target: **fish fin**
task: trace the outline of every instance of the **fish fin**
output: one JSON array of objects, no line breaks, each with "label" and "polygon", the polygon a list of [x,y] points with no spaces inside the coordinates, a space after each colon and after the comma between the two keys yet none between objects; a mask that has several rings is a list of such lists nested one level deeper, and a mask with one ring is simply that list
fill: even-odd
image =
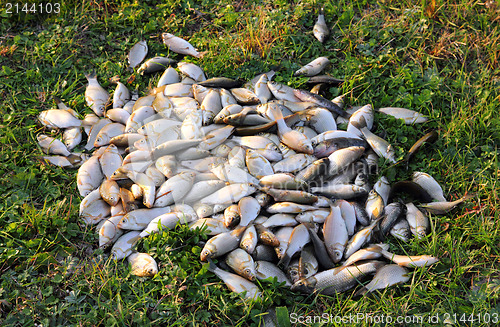
[{"label": "fish fin", "polygon": [[354,293],[353,297],[356,297],[365,295],[368,291],[368,289],[367,288],[363,286],[363,287],[356,292]]},{"label": "fish fin", "polygon": [[301,256],[300,254],[298,269],[299,279],[304,279],[305,277],[305,268],[303,256],[303,251],[301,251]]}]

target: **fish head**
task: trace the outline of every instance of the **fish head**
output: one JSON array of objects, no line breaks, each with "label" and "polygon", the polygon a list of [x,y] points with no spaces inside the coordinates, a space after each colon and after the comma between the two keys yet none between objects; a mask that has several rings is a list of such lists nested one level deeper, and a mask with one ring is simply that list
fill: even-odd
[{"label": "fish head", "polygon": [[194,205],[193,209],[194,208],[199,218],[204,218],[208,217],[214,213],[214,211],[212,207],[208,205],[204,204],[196,204],[198,205]]},{"label": "fish head", "polygon": [[202,251],[201,250],[200,256],[200,260],[202,261],[206,261],[215,255],[215,254],[216,253],[212,252],[211,247],[209,243],[207,243]]},{"label": "fish head", "polygon": [[240,246],[243,249],[248,253],[252,253],[254,251],[254,247],[253,238],[246,238],[241,241]]},{"label": "fish head", "polygon": [[279,259],[281,260],[283,257],[287,248],[288,243],[286,242],[281,243],[280,241],[280,245],[277,247],[275,247],[275,251],[278,258]]},{"label": "fish head", "polygon": [[202,124],[205,126],[209,125],[213,122],[215,117],[214,113],[208,110],[203,110],[202,114],[203,116],[202,120]]},{"label": "fish head", "polygon": [[306,279],[307,278],[300,279],[294,283],[291,287],[292,292],[293,291],[298,291],[303,293],[310,294],[314,292],[314,287],[316,284],[316,279],[313,277],[311,277]]},{"label": "fish head", "polygon": [[255,271],[256,270],[249,267],[245,269],[244,269],[242,273],[245,277],[246,278],[251,281],[255,281],[256,279]]},{"label": "fish head", "polygon": [[259,193],[254,196],[254,197],[259,203],[260,206],[263,207],[267,206],[271,201],[271,196],[265,193]]},{"label": "fish head", "polygon": [[334,152],[331,150],[336,150],[335,147],[332,147],[325,142],[320,143],[318,144],[315,140],[310,143],[315,147],[313,153],[316,157],[325,157],[332,153],[329,152]]},{"label": "fish head", "polygon": [[266,146],[260,153],[267,159],[270,161],[279,161],[283,159],[282,153],[281,152],[278,147],[274,142],[269,142]]},{"label": "fish head", "polygon": [[148,263],[143,269],[143,276],[146,277],[152,277],[158,273],[158,268],[156,262],[153,261],[153,262]]},{"label": "fish head", "polygon": [[298,263],[294,265],[290,265],[287,270],[289,276],[292,282],[293,283],[295,284],[300,279],[299,272]]},{"label": "fish head", "polygon": [[128,215],[126,215],[117,223],[117,227],[121,229],[125,229],[131,225],[130,219],[129,219]]},{"label": "fish head", "polygon": [[332,261],[333,259],[334,263],[337,263],[342,259],[343,253],[344,252],[338,249],[335,249],[334,251],[333,249]]},{"label": "fish head", "polygon": [[103,135],[99,135],[96,139],[94,143],[94,147],[100,147],[107,144],[109,142],[109,138]]},{"label": "fish head", "polygon": [[309,142],[301,142],[300,147],[303,152],[310,155],[314,154],[314,149],[311,143]]},{"label": "fish head", "polygon": [[41,142],[47,139],[49,137],[43,134],[41,134],[37,136],[37,141],[40,142]]}]

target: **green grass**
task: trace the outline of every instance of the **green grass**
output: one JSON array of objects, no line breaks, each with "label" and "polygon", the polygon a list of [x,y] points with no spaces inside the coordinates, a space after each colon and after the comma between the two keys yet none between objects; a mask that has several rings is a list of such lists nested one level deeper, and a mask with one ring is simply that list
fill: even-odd
[{"label": "green grass", "polygon": [[[138,1],[105,0],[101,1],[64,1],[59,14],[39,16],[6,14],[3,2],[0,13],[0,106],[2,121],[0,127],[0,325],[179,325],[258,325],[263,312],[270,307],[286,307],[289,314],[354,316],[358,314],[423,316],[457,314],[457,318],[481,314],[500,315],[499,226],[499,160],[500,128],[499,7],[493,2],[457,1],[453,4],[431,0],[419,3],[388,1],[327,2],[324,12],[332,34],[322,46],[311,34],[319,3],[312,0],[291,4],[286,1]],[[130,275],[126,262],[111,262],[97,247],[97,233],[79,222],[75,171],[40,164],[36,159],[41,153],[36,144],[36,135],[42,131],[37,121],[37,113],[55,106],[53,98],[58,96],[81,114],[91,112],[84,103],[85,73],[95,69],[102,86],[112,88],[109,78],[115,75],[128,79],[126,53],[140,39],[148,40],[149,56],[166,55],[182,60],[180,55],[169,53],[160,40],[161,32],[169,32],[186,38],[201,51],[208,51],[202,59],[184,58],[203,67],[207,75],[249,79],[262,71],[277,69],[276,81],[305,89],[304,79],[292,77],[295,70],[318,56],[328,56],[332,63],[327,73],[347,80],[341,89],[328,89],[330,97],[345,93],[351,105],[398,106],[417,110],[429,116],[431,121],[422,126],[407,126],[394,119],[377,115],[377,133],[385,133],[401,157],[430,128],[440,129],[440,140],[415,155],[408,170],[388,168],[387,175],[393,181],[407,178],[415,170],[429,172],[443,185],[447,198],[456,199],[466,192],[475,194],[473,199],[446,216],[431,216],[432,232],[427,238],[402,244],[391,239],[391,249],[412,253],[438,256],[442,261],[433,267],[414,270],[409,283],[360,299],[352,299],[352,291],[333,297],[295,294],[273,283],[263,283],[264,297],[260,302],[243,302],[199,262],[199,253],[206,236],[180,228],[141,241],[138,248],[153,254],[159,263],[160,273],[151,280]],[[127,87],[143,92],[156,83],[158,76],[148,79],[138,75]],[[476,322],[463,321],[462,325],[484,325]]]}]

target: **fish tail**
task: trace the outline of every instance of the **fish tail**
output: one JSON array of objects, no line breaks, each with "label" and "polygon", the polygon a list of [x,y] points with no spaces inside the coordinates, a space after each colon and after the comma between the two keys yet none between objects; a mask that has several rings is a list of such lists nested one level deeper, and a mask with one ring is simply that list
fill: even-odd
[{"label": "fish tail", "polygon": [[279,267],[283,267],[284,269],[288,267],[291,260],[291,257],[287,254],[285,253],[282,258],[278,263],[277,266]]},{"label": "fish tail", "polygon": [[354,293],[353,297],[356,297],[365,295],[368,291],[369,290],[365,287],[362,287],[362,288],[358,290],[358,291]]},{"label": "fish tail", "polygon": [[314,227],[314,223],[306,222],[301,223],[308,229],[308,230],[313,231]]},{"label": "fish tail", "polygon": [[468,194],[467,191],[466,192],[462,198],[464,202],[465,201],[468,200],[474,197],[476,195],[474,194]]},{"label": "fish tail", "polygon": [[284,123],[284,120],[282,112],[279,108],[278,106],[269,106],[269,109],[272,114],[274,120],[278,123],[280,122],[278,121],[283,121]]},{"label": "fish tail", "polygon": [[85,77],[89,80],[98,78],[97,77],[97,75],[95,70],[94,70],[86,74],[85,73]]},{"label": "fish tail", "polygon": [[208,269],[211,272],[215,273],[216,269],[218,268],[213,261],[209,258],[207,260],[209,264]]},{"label": "fish tail", "polygon": [[110,78],[110,82],[114,84],[119,84],[117,83],[121,80],[120,79],[119,75],[116,75]]},{"label": "fish tail", "polygon": [[209,51],[205,51],[201,52],[198,52],[198,55],[194,57],[200,58],[202,58],[207,54],[208,54]]}]

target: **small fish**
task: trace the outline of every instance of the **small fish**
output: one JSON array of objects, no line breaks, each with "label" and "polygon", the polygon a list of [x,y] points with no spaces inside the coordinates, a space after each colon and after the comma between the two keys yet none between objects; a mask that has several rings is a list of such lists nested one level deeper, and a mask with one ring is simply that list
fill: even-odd
[{"label": "small fish", "polygon": [[406,215],[406,219],[410,227],[410,231],[418,238],[421,238],[426,236],[429,225],[429,221],[428,217],[423,214],[413,203],[407,203],[406,206],[407,211]]},{"label": "small fish", "polygon": [[121,229],[142,231],[147,227],[152,220],[160,216],[171,212],[171,207],[161,207],[163,208],[143,209],[138,209],[130,212],[124,215],[120,221],[118,222],[117,227]]},{"label": "small fish", "polygon": [[384,266],[378,270],[374,277],[372,281],[366,285],[354,294],[354,296],[359,296],[377,290],[384,289],[391,286],[407,282],[410,278],[409,275],[409,271],[405,268],[398,265],[389,264]]},{"label": "small fish", "polygon": [[373,188],[382,198],[385,206],[386,204],[387,206],[390,193],[390,188],[391,190],[390,184],[388,180],[385,176],[381,176],[374,185]]},{"label": "small fish", "polygon": [[405,219],[400,219],[400,220],[396,222],[392,228],[391,227],[390,233],[392,236],[406,243],[409,239],[410,233],[410,227],[407,220]]},{"label": "small fish", "polygon": [[207,259],[214,258],[221,256],[237,248],[239,244],[246,227],[242,226],[228,232],[219,234],[215,236],[208,240],[200,254],[200,261],[207,261]]},{"label": "small fish", "polygon": [[168,67],[163,73],[158,81],[157,86],[158,87],[171,84],[178,83],[180,82],[180,78],[178,73],[174,68],[170,67]]},{"label": "small fish", "polygon": [[[316,75],[318,76],[314,76],[310,77],[306,83],[311,84],[316,84],[320,83],[329,84],[335,87],[337,87],[344,83],[344,80],[342,79],[335,78],[331,76],[327,75]],[[336,101],[340,101],[340,98],[335,101],[333,99],[332,101],[340,106]]]},{"label": "small fish", "polygon": [[383,215],[384,209],[384,203],[382,198],[373,188],[369,193],[367,199],[365,203],[365,209],[369,216],[371,221],[373,221],[377,219]]},{"label": "small fish", "polygon": [[120,200],[120,188],[115,180],[106,179],[103,182],[100,186],[99,189],[102,199],[107,203],[112,206],[116,206]]},{"label": "small fish", "polygon": [[[279,246],[280,242],[278,238],[267,228],[263,226],[259,223],[257,223],[257,218],[254,225],[256,229],[257,233],[258,239],[262,244],[269,245],[275,247]],[[265,220],[267,219],[262,219]]]},{"label": "small fish", "polygon": [[270,278],[276,278],[278,283],[285,283],[285,286],[290,287],[292,284],[286,276],[284,272],[277,266],[271,262],[265,261],[256,261],[255,264],[256,277],[260,280],[264,280]]},{"label": "small fish", "polygon": [[149,59],[141,65],[137,71],[137,72],[141,74],[141,75],[150,74],[161,71],[165,71],[168,67],[173,65],[177,63],[177,61],[173,59],[166,57],[156,56],[156,57]]},{"label": "small fish", "polygon": [[319,57],[317,58],[306,65],[302,67],[294,73],[294,76],[298,76],[302,75],[308,77],[310,77],[318,74],[324,70],[330,63],[329,59],[326,57]]},{"label": "small fish", "polygon": [[122,214],[111,216],[111,217],[103,221],[103,223],[100,227],[100,229],[98,225],[97,229],[95,229],[99,231],[99,247],[105,249],[112,245],[123,234],[123,230],[119,229],[117,225],[119,221],[123,218]]},{"label": "small fish", "polygon": [[336,104],[329,100],[319,95],[303,90],[293,90],[293,94],[302,101],[315,103],[317,106],[325,108],[334,113],[345,118],[349,118],[349,114],[343,110]]},{"label": "small fish", "polygon": [[259,214],[261,209],[260,205],[256,199],[248,196],[243,196],[238,202],[238,212],[240,217],[240,221],[239,226],[247,226],[257,218]]},{"label": "small fish", "polygon": [[330,207],[330,214],[326,218],[323,227],[323,233],[326,247],[329,254],[331,258],[335,263],[339,262],[342,258],[344,251],[348,241],[348,233],[345,221],[342,217],[340,208],[332,205]]},{"label": "small fish", "polygon": [[125,258],[129,256],[133,252],[133,248],[137,242],[140,238],[140,231],[131,231],[122,235],[114,244],[111,250],[111,255],[114,260],[120,260]]},{"label": "small fish", "polygon": [[291,202],[305,204],[314,204],[319,198],[315,195],[304,191],[296,190],[291,190],[275,189],[267,187],[264,187],[260,190],[272,196],[276,202],[284,201],[285,202]]},{"label": "small fish", "polygon": [[223,270],[219,268],[210,260],[208,270],[212,272],[222,280],[228,287],[232,292],[239,293],[244,293],[245,298],[254,299],[260,297],[261,294],[258,287],[254,284],[248,280],[235,274],[230,273]]},{"label": "small fish", "polygon": [[117,86],[113,94],[113,109],[119,108],[123,108],[123,107],[130,99],[130,93],[128,89],[124,84],[119,81],[119,77],[117,76],[116,76],[109,80],[111,80],[111,82],[117,84]]},{"label": "small fish", "polygon": [[370,225],[362,229],[358,232],[350,239],[345,248],[344,258],[348,258],[354,253],[360,249],[365,244],[372,240],[372,236],[374,232],[374,228],[377,226],[379,219],[373,221]]},{"label": "small fish", "polygon": [[143,61],[146,56],[148,52],[148,48],[147,43],[144,39],[135,44],[130,50],[128,56],[129,66],[129,70],[131,71]]},{"label": "small fish", "polygon": [[303,249],[306,244],[310,242],[310,238],[308,230],[306,226],[302,224],[297,225],[299,226],[294,227],[289,239],[287,247],[285,252],[283,256],[277,266],[282,266],[285,268],[288,266],[294,254],[299,252]]},{"label": "small fish", "polygon": [[365,150],[365,147],[353,146],[344,149],[340,149],[334,152],[328,157],[329,161],[329,169],[328,174],[333,176],[338,174],[352,163],[361,157]]},{"label": "small fish", "polygon": [[300,291],[304,293],[309,293],[318,292],[327,295],[331,295],[351,289],[358,284],[360,280],[366,276],[375,272],[385,265],[385,263],[378,261],[369,261],[361,264],[345,267],[338,267],[320,272],[306,279],[301,279],[294,284],[291,288],[292,291]]},{"label": "small fish", "polygon": [[152,277],[158,273],[158,266],[156,262],[153,257],[146,253],[140,253],[136,252],[129,255],[127,259],[131,267],[131,274],[141,277]]},{"label": "small fish", "polygon": [[228,89],[240,87],[242,83],[238,80],[234,80],[229,78],[223,77],[217,77],[213,78],[207,79],[206,80],[198,82],[197,84],[208,88],[221,88]]},{"label": "small fish", "polygon": [[237,248],[226,255],[225,263],[230,267],[239,275],[251,281],[255,281],[256,277],[256,273],[255,264],[253,259],[244,249]]},{"label": "small fish", "polygon": [[327,38],[329,34],[329,30],[325,20],[324,13],[324,8],[321,8],[319,12],[317,20],[313,28],[313,34],[322,44],[326,38]]},{"label": "small fish", "polygon": [[223,222],[218,219],[210,218],[202,218],[192,222],[189,226],[189,228],[193,230],[198,228],[206,231],[207,235],[215,236],[216,235],[230,231],[224,226]]},{"label": "small fish", "polygon": [[169,33],[163,33],[162,36],[163,43],[172,51],[180,54],[189,55],[199,58],[202,56],[189,42],[179,37],[173,35]]},{"label": "small fish", "polygon": [[426,190],[431,197],[438,202],[446,202],[446,198],[444,196],[442,188],[439,184],[433,177],[426,173],[420,172],[414,172],[412,176],[412,181],[416,183]]},{"label": "small fish", "polygon": [[191,78],[197,82],[202,82],[206,80],[205,74],[202,69],[198,66],[192,63],[184,62],[180,62],[176,65],[181,72],[181,73]]},{"label": "small fish", "polygon": [[443,202],[437,202],[427,203],[419,205],[419,207],[420,207],[431,213],[436,214],[445,214],[452,210],[453,209],[459,204],[473,197],[473,195],[468,195],[466,194],[461,198],[457,200],[450,202],[447,201]]},{"label": "small fish", "polygon": [[411,158],[423,145],[427,143],[431,143],[435,142],[438,138],[438,133],[435,129],[422,137],[412,146],[408,152],[408,153],[405,158],[405,161],[408,163]]},{"label": "small fish", "polygon": [[52,129],[63,129],[73,127],[79,127],[82,125],[82,121],[66,110],[52,109],[50,110],[46,110],[41,112],[38,117],[39,121],[45,126]]},{"label": "small fish", "polygon": [[388,160],[393,163],[396,163],[395,154],[394,150],[391,144],[386,141],[373,133],[369,131],[369,129],[365,127],[360,129],[363,135],[371,147],[377,154],[380,157],[386,158]]},{"label": "small fish", "polygon": [[405,124],[409,125],[417,123],[423,123],[425,122],[429,119],[420,113],[409,109],[401,108],[388,107],[386,108],[381,108],[377,110],[387,115],[390,115],[398,119],[403,119],[405,122]]},{"label": "small fish", "polygon": [[97,156],[93,156],[80,166],[77,175],[77,185],[80,195],[84,197],[94,190],[98,188],[103,180],[104,176],[102,172],[100,164]]},{"label": "small fish", "polygon": [[350,255],[346,261],[344,262],[342,266],[347,266],[351,265],[356,262],[363,260],[377,259],[381,257],[382,255],[382,251],[384,250],[388,250],[389,246],[388,244],[374,244],[362,249],[361,249],[357,251]]},{"label": "small fish", "polygon": [[85,99],[88,106],[93,110],[96,115],[101,117],[104,116],[105,106],[108,101],[109,97],[109,93],[103,88],[101,86],[98,81],[95,73],[91,73],[86,75],[85,75],[88,81],[88,85],[85,92]]},{"label": "small fish", "polygon": [[398,202],[394,202],[387,205],[384,209],[384,215],[380,223],[380,233],[384,236],[388,234],[401,215],[403,214],[404,210],[404,208],[402,204]]},{"label": "small fish", "polygon": [[384,257],[399,265],[400,266],[413,268],[429,266],[439,261],[439,259],[428,255],[412,256],[403,255],[399,255],[391,253],[385,249],[380,252]]},{"label": "small fish", "polygon": [[59,154],[67,157],[71,154],[70,153],[65,144],[59,140],[48,136],[46,135],[41,134],[37,136],[37,138],[39,146],[43,149],[45,153],[50,154],[50,153],[55,154]]}]

